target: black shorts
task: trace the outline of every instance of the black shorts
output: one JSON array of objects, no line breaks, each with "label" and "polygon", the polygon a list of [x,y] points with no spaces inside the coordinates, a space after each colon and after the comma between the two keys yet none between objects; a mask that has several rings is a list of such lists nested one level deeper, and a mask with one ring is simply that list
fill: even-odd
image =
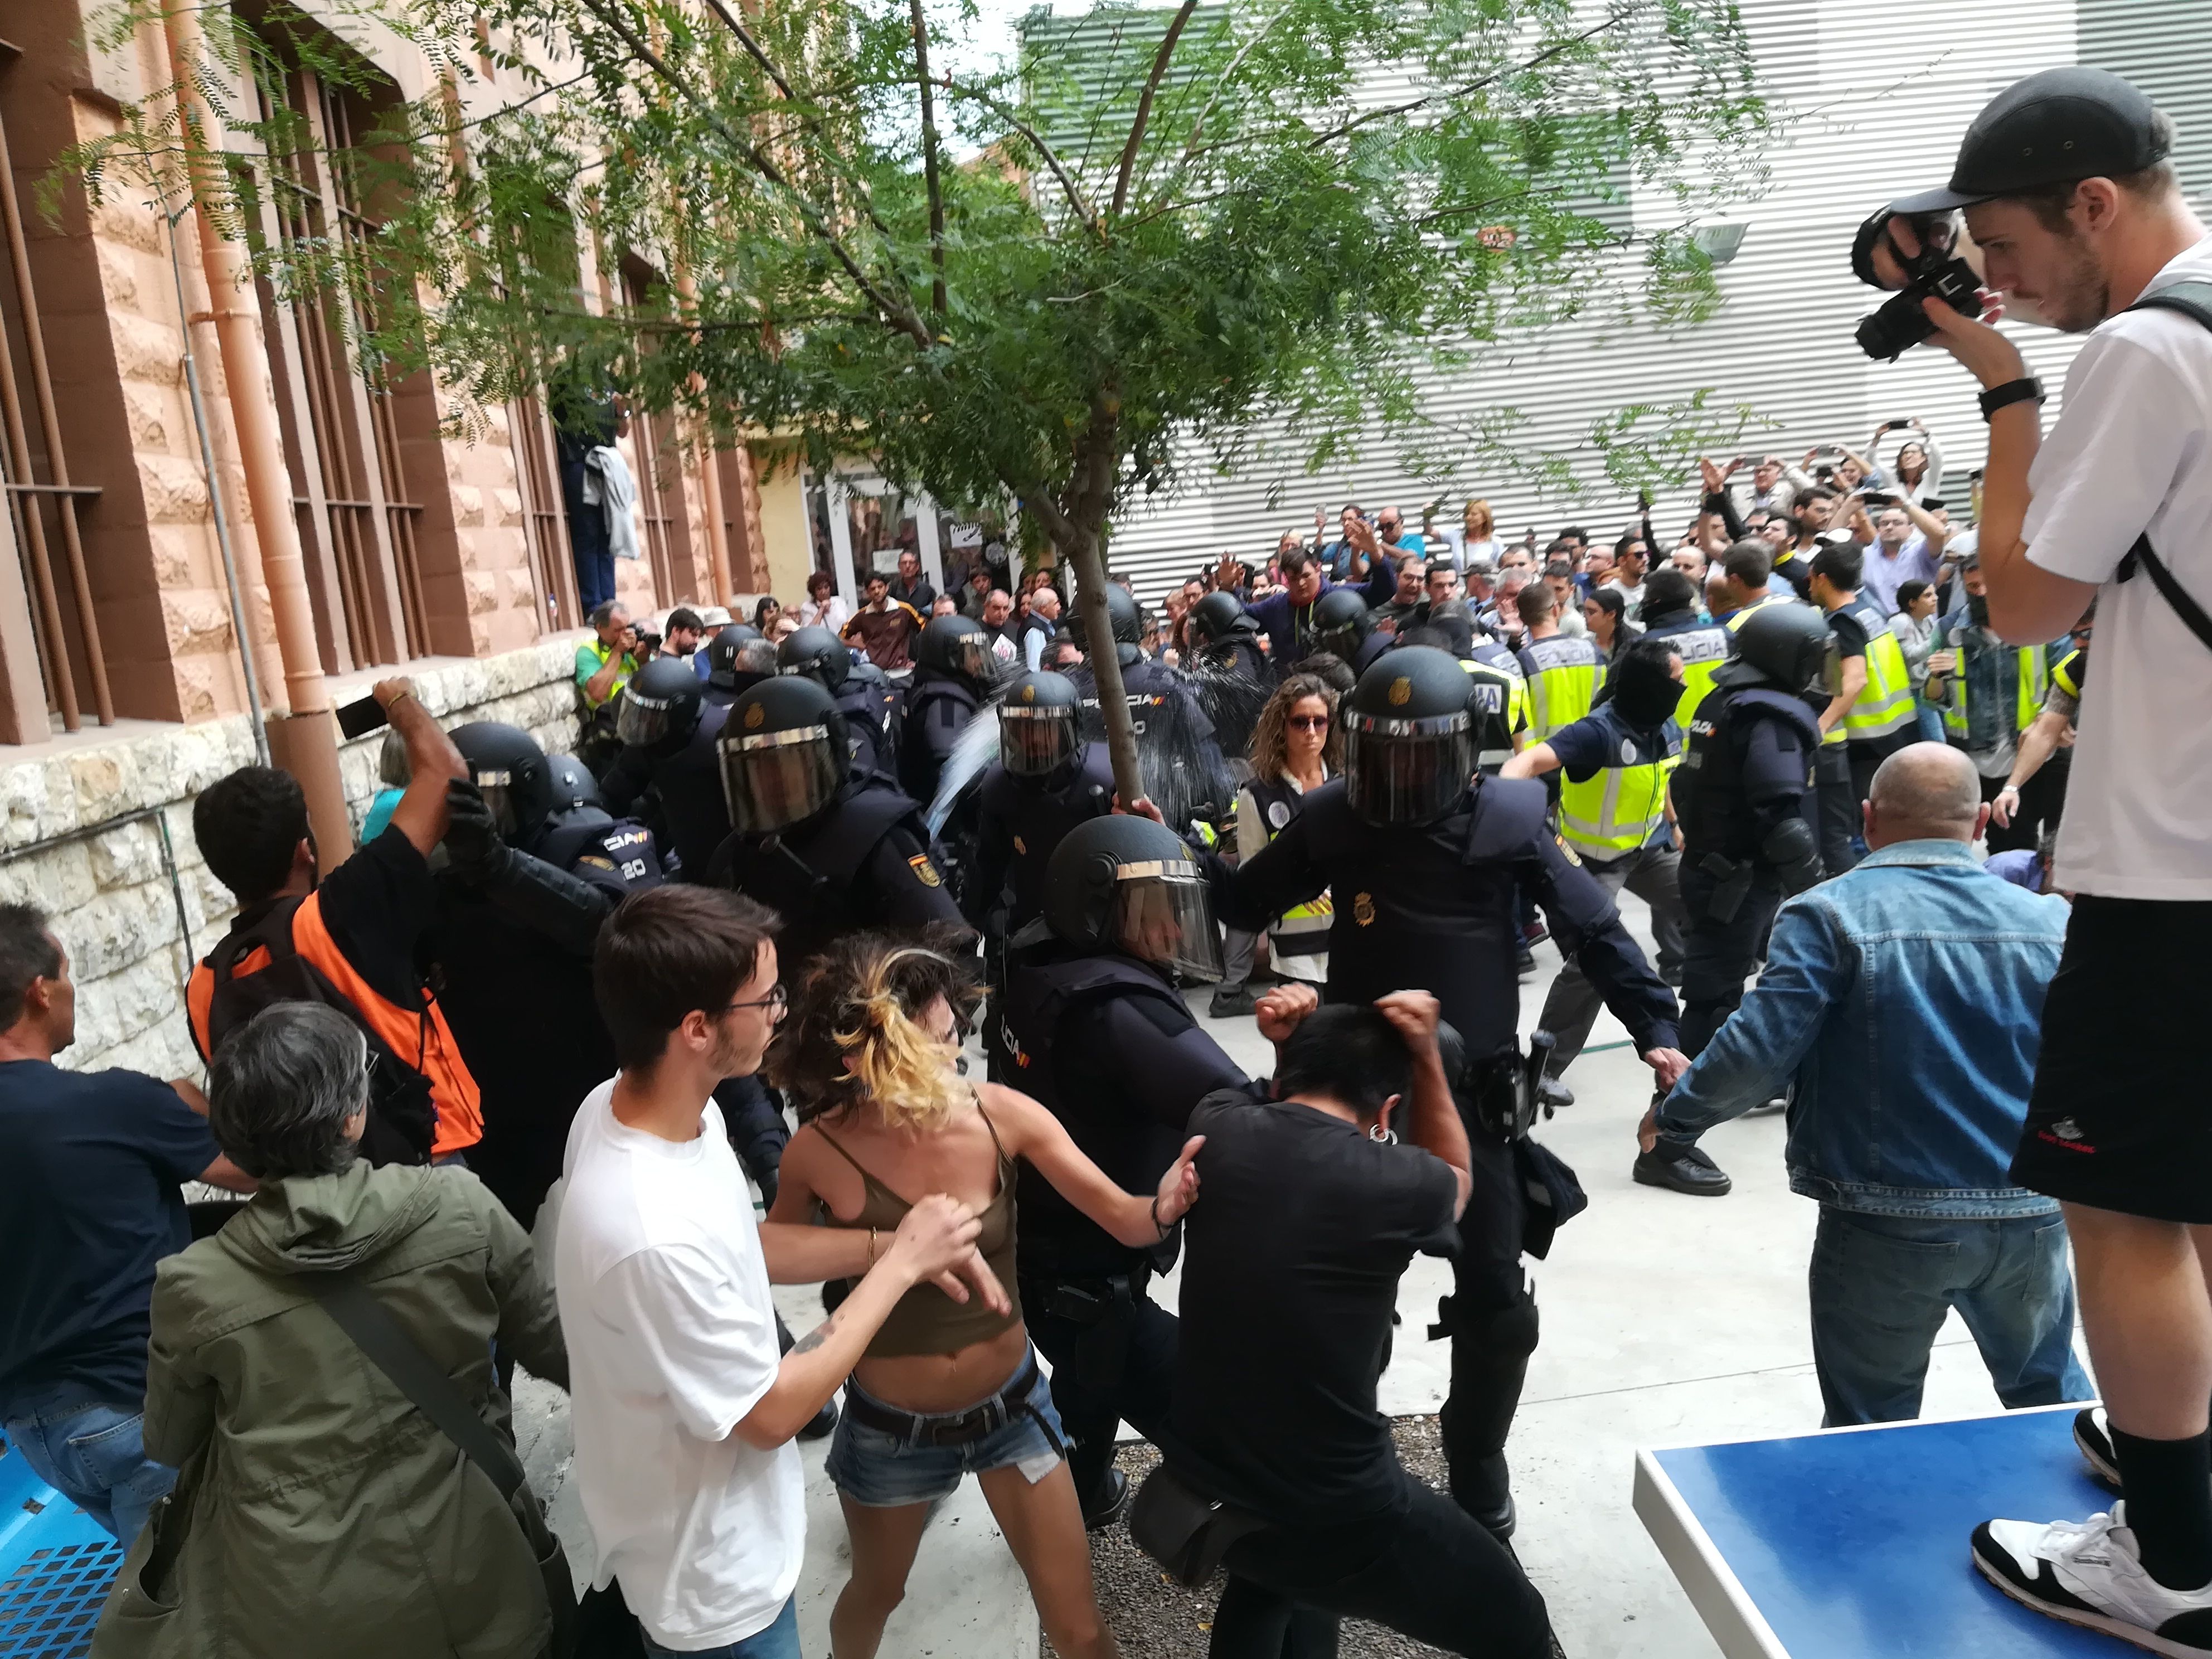
[{"label": "black shorts", "polygon": [[2204,1075],[2203,968],[2212,933],[2212,902],[2156,902],[2081,896],[2075,900],[2060,966],[2046,998],[2035,1085],[2011,1175],[2024,1187],[2064,1200],[2126,1214],[2183,1223],[2212,1225],[2212,1093]]}]

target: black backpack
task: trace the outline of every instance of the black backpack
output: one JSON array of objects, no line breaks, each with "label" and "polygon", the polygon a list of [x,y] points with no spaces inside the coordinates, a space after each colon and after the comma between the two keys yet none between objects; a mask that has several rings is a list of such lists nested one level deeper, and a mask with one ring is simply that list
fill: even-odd
[{"label": "black backpack", "polygon": [[[346,1015],[367,1038],[370,1053],[370,1103],[360,1148],[364,1159],[373,1164],[429,1163],[435,1131],[435,1104],[422,1065],[428,1045],[428,1008],[418,1018],[418,1046],[413,1059],[397,1054],[368,1026],[352,1001],[318,967],[298,953],[293,933],[294,918],[302,897],[279,899],[246,911],[205,960],[212,979],[204,1060],[210,1059],[228,1034],[276,1003],[304,1001],[322,1003]],[[267,952],[267,965],[241,975],[237,965],[258,949]]]},{"label": "black backpack", "polygon": [[[2130,581],[2139,569],[2148,574],[2160,593],[2201,641],[2212,649],[2212,617],[2181,586],[2153,550],[2146,530],[2123,558],[2117,570],[2117,580]],[[2162,309],[2179,313],[2212,331],[2212,283],[2185,281],[2140,298],[2129,310]]]}]

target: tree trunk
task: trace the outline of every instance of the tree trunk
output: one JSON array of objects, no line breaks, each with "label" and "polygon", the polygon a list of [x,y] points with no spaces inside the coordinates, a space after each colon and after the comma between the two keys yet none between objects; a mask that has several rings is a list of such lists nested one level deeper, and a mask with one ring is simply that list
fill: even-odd
[{"label": "tree trunk", "polygon": [[1075,575],[1078,606],[1084,621],[1088,655],[1100,702],[1117,795],[1125,810],[1144,793],[1137,757],[1136,736],[1115,648],[1106,592],[1107,579],[1096,525],[1071,525],[1073,535],[1060,545]]}]

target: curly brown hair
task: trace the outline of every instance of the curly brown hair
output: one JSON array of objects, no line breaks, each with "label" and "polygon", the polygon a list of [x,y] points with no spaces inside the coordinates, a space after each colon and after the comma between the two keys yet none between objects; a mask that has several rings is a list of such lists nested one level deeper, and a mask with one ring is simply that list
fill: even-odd
[{"label": "curly brown hair", "polygon": [[1321,700],[1332,717],[1322,757],[1332,777],[1341,773],[1342,732],[1333,719],[1339,700],[1337,692],[1316,675],[1297,672],[1284,681],[1264,707],[1255,724],[1249,755],[1255,777],[1271,781],[1281,775],[1287,767],[1286,724],[1290,714],[1298,702],[1310,697]]},{"label": "curly brown hair", "polygon": [[915,931],[863,933],[841,939],[810,964],[798,988],[793,1008],[766,1058],[769,1079],[791,1096],[801,1123],[872,1104],[894,1127],[933,1127],[969,1097],[957,1070],[957,1053],[922,1028],[918,1018],[941,995],[951,1007],[957,1033],[967,1030],[984,994],[965,928],[943,923]]}]

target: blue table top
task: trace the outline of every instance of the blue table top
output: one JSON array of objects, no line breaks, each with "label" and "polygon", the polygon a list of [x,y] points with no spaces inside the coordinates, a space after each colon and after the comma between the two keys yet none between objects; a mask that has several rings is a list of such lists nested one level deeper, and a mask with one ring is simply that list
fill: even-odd
[{"label": "blue table top", "polygon": [[2071,1409],[1655,1452],[1652,1456],[1791,1659],[1895,1659],[1903,1655],[1971,1659],[2112,1659],[2131,1649],[2031,1612],[2008,1601],[1981,1578],[1968,1559],[1971,1530],[1984,1519],[2077,1520],[2112,1506],[2112,1496],[2090,1479],[2071,1437]]}]

